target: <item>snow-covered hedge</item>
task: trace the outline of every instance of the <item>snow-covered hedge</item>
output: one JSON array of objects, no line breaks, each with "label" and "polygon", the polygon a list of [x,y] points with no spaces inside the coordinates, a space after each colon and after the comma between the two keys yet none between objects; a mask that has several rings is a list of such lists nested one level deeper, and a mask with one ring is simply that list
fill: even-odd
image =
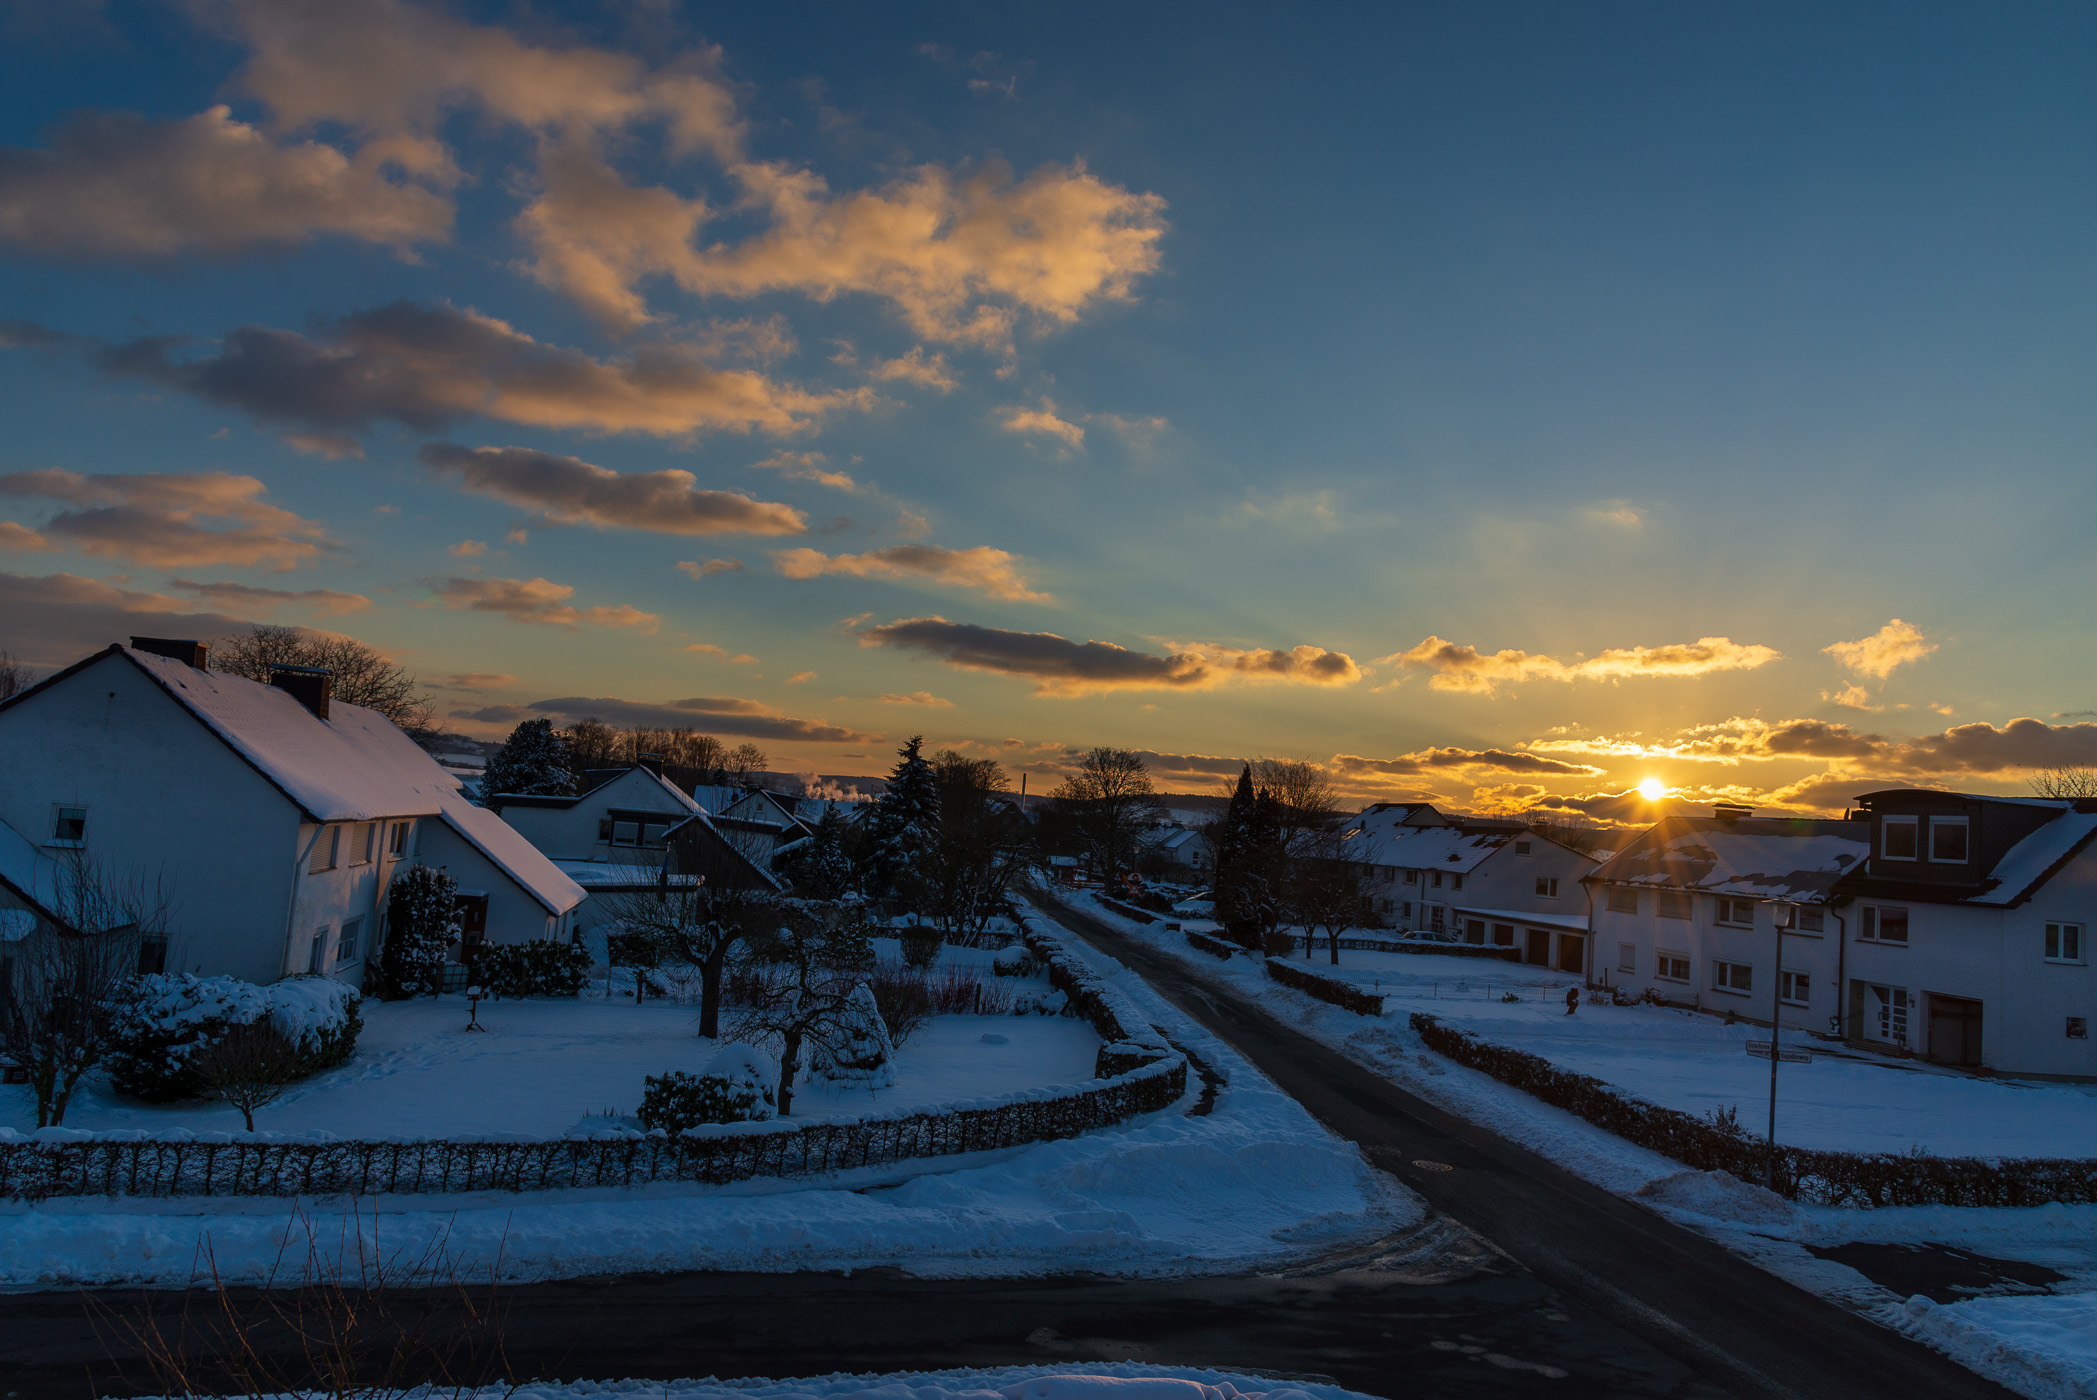
[{"label": "snow-covered hedge", "polygon": [[1269,956],[1265,961],[1265,970],[1269,978],[1349,1011],[1368,1016],[1381,1016],[1384,1009],[1384,998],[1380,995],[1364,992],[1350,983],[1312,973],[1292,963]]},{"label": "snow-covered hedge", "polygon": [[[1869,1208],[1926,1205],[2010,1207],[2097,1202],[2097,1159],[2004,1159],[1936,1157],[1924,1154],[1850,1153],[1778,1145],[1776,1183],[1780,1195],[1825,1205]],[[1622,1138],[1700,1170],[1724,1171],[1758,1186],[1768,1182],[1768,1144],[1728,1126],[1628,1096],[1604,1081],[1560,1068],[1541,1056],[1481,1039],[1425,1013],[1413,1013],[1410,1024],[1430,1049],[1570,1112]]]},{"label": "snow-covered hedge", "polygon": [[155,1103],[195,1096],[202,1089],[192,1067],[199,1052],[223,1038],[231,1029],[269,1018],[298,1051],[300,1076],[340,1063],[350,1057],[362,1025],[357,991],[342,983],[326,977],[299,976],[263,987],[227,976],[205,978],[183,973],[159,973],[129,978],[109,1000],[112,1050],[106,1062],[117,1091]]},{"label": "snow-covered hedge", "polygon": [[1021,919],[1022,936],[1036,959],[1045,965],[1051,986],[1064,994],[1072,1011],[1087,1021],[1102,1041],[1095,1067],[1095,1077],[1108,1078],[1141,1064],[1179,1056],[1120,991],[1112,987],[1085,962],[1071,953],[1059,938],[1039,928],[1032,920]]},{"label": "snow-covered hedge", "polygon": [[774,1118],[779,1069],[776,1061],[754,1046],[736,1043],[722,1047],[699,1076],[673,1070],[662,1076],[647,1076],[637,1117],[644,1127],[678,1134],[698,1125],[763,1121]]},{"label": "snow-covered hedge", "polygon": [[478,944],[469,975],[492,997],[578,996],[590,979],[594,960],[588,950],[577,943],[535,939],[515,944],[497,944],[484,941]]}]

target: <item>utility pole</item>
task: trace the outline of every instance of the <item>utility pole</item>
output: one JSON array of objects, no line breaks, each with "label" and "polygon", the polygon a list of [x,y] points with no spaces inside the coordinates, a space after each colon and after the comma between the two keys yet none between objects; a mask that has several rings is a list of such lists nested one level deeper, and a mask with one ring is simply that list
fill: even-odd
[{"label": "utility pole", "polygon": [[1772,999],[1772,1021],[1766,1174],[1766,1186],[1774,1194],[1777,1190],[1776,1112],[1778,1067],[1781,1059],[1781,992],[1783,937],[1796,919],[1797,905],[1790,900],[1769,901],[1775,932],[1775,955],[1771,987]]}]

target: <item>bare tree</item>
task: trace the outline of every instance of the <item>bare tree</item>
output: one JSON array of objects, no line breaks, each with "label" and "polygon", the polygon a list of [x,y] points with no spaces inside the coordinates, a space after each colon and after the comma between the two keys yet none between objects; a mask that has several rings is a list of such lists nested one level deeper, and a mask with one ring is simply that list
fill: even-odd
[{"label": "bare tree", "polygon": [[1341,811],[1337,788],[1323,766],[1307,761],[1260,758],[1250,764],[1253,788],[1271,795],[1275,801],[1279,840],[1285,853],[1292,859],[1306,855],[1338,821]]},{"label": "bare tree", "polygon": [[2039,769],[2027,781],[2030,788],[2036,795],[2049,798],[2074,800],[2097,798],[2097,769],[2089,766],[2063,766]]},{"label": "bare tree", "polygon": [[0,650],[0,700],[7,699],[31,686],[35,679],[33,670],[17,660],[8,651]]},{"label": "bare tree", "polygon": [[1082,757],[1076,771],[1050,795],[1067,816],[1106,887],[1117,888],[1124,873],[1134,866],[1142,833],[1158,820],[1160,806],[1145,763],[1139,755],[1127,750],[1096,746]]},{"label": "bare tree", "polygon": [[722,774],[725,781],[738,785],[753,783],[766,769],[768,762],[767,755],[753,743],[745,742],[723,755],[721,762]]},{"label": "bare tree", "polygon": [[59,876],[57,922],[39,917],[24,936],[0,943],[0,1051],[28,1072],[37,1103],[38,1127],[59,1125],[82,1078],[104,1058],[110,1047],[110,998],[124,980],[138,973],[143,942],[164,928],[170,902],[163,888],[142,880],[122,880],[75,852]]},{"label": "bare tree", "polygon": [[950,748],[935,755],[931,762],[938,794],[936,827],[924,855],[922,877],[929,909],[942,934],[952,942],[980,936],[993,916],[1005,907],[1011,887],[1027,866],[1027,825],[1007,796],[1011,781],[995,759],[971,759]]},{"label": "bare tree", "polygon": [[204,1096],[228,1104],[242,1112],[247,1132],[255,1132],[253,1112],[281,1098],[303,1068],[296,1048],[266,1014],[254,1022],[231,1026],[224,1035],[200,1051],[192,1063],[204,1088]]},{"label": "bare tree", "polygon": [[1311,957],[1315,931],[1322,928],[1327,934],[1332,965],[1339,965],[1339,937],[1359,924],[1363,914],[1362,867],[1348,858],[1338,832],[1329,830],[1319,833],[1294,860],[1289,877],[1288,901],[1290,916],[1305,928],[1305,957]]},{"label": "bare tree", "polygon": [[854,972],[826,966],[826,940],[815,927],[782,927],[757,942],[760,955],[787,968],[787,977],[757,982],[754,1002],[738,1016],[735,1031],[738,1039],[779,1045],[780,1074],[777,1095],[777,1112],[783,1118],[791,1112],[793,1085],[805,1047],[838,1052],[846,1050],[852,1029],[845,1011],[861,978]]},{"label": "bare tree", "polygon": [[209,659],[214,670],[268,683],[273,666],[297,666],[327,669],[330,673],[333,699],[375,710],[409,733],[427,732],[433,725],[432,702],[411,673],[355,638],[257,622],[245,635],[216,640]]},{"label": "bare tree", "polygon": [[693,877],[662,878],[654,888],[605,896],[611,920],[623,934],[689,963],[701,971],[700,1037],[718,1038],[722,988],[726,967],[735,948],[747,939],[767,934],[782,914],[778,902],[757,892]]}]

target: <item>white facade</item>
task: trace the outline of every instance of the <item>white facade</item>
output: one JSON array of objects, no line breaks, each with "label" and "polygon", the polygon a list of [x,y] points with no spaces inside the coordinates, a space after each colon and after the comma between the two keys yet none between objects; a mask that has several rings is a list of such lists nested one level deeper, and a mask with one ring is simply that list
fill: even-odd
[{"label": "white facade", "polygon": [[488,892],[487,936],[502,942],[561,935],[582,892],[491,816],[463,801],[451,779],[390,722],[361,707],[336,704],[324,722],[284,690],[115,646],[0,704],[0,822],[55,859],[84,858],[108,876],[157,886],[168,898],[166,969],[233,975],[259,984],[311,969],[358,981],[379,939],[387,885],[394,873],[418,859],[447,867],[462,887]]},{"label": "white facade", "polygon": [[1367,810],[1345,837],[1351,858],[1364,867],[1364,887],[1378,915],[1395,928],[1436,934],[1475,944],[1518,948],[1524,961],[1581,973],[1587,962],[1587,903],[1582,881],[1597,865],[1592,858],[1532,829],[1420,824],[1417,808],[1397,807]]},{"label": "white facade", "polygon": [[549,857],[627,865],[661,866],[669,830],[703,813],[698,803],[648,768],[634,765],[576,797],[528,797],[489,795],[486,804],[536,848]]}]

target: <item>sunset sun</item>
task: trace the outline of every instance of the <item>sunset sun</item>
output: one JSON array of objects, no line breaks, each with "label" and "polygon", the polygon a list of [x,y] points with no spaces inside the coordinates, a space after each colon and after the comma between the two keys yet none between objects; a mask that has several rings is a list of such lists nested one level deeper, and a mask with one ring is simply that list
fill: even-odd
[{"label": "sunset sun", "polygon": [[1656,777],[1648,777],[1638,784],[1638,790],[1642,797],[1649,801],[1657,801],[1664,797],[1667,791],[1665,783]]}]

